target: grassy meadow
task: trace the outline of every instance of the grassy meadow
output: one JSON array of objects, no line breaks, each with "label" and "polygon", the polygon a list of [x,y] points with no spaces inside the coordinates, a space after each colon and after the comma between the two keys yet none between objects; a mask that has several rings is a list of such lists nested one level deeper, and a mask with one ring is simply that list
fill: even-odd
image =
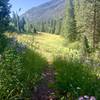
[{"label": "grassy meadow", "polygon": [[78,55],[80,51],[78,51],[78,50],[80,46],[79,42],[76,41],[75,43],[65,44],[65,40],[64,37],[63,37],[59,35],[52,34],[46,33],[40,33],[37,35],[16,35],[16,37],[19,43],[25,44],[26,46],[32,50],[34,50],[39,53],[46,58],[47,58],[48,61],[52,61],[54,57],[58,56],[62,56],[63,57],[69,55],[71,56],[72,55],[80,57],[78,56],[80,55]]},{"label": "grassy meadow", "polygon": [[[100,96],[99,93],[100,79],[99,81],[100,75],[100,70],[98,66],[96,65],[98,67],[93,67],[89,61],[88,63],[90,64],[84,63],[81,60],[81,52],[80,45],[79,41],[74,42],[65,44],[65,38],[59,35],[57,35],[46,33],[42,33],[42,32],[35,35],[20,34],[12,33],[13,34],[7,33],[8,38],[9,37],[14,37],[19,44],[25,45],[25,46],[27,49],[24,54],[23,57],[23,64],[24,74],[27,80],[28,81],[25,81],[23,86],[27,86],[32,88],[31,86],[35,87],[39,82],[42,79],[41,74],[50,64],[55,71],[55,83],[50,85],[52,86],[51,87],[56,89],[58,91],[56,95],[59,97],[59,100],[66,100],[66,98],[70,98],[67,100],[73,100],[73,98],[78,98],[78,97],[83,95],[94,96],[99,100]],[[93,57],[93,54],[89,55],[91,56],[92,55]],[[26,91],[28,90],[27,88]],[[69,93],[69,97],[68,95]]]}]

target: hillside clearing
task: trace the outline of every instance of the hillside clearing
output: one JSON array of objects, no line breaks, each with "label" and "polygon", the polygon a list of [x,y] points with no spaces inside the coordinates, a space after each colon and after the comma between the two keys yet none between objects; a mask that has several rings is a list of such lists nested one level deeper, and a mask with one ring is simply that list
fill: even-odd
[{"label": "hillside clearing", "polygon": [[[31,49],[35,49],[37,52],[41,54],[45,57],[46,57],[49,62],[51,62],[55,56],[60,56],[64,57],[66,55],[71,55],[71,54],[76,56],[75,53],[79,54],[78,52],[80,51],[78,51],[76,46],[76,49],[71,48],[71,45],[75,47],[76,44],[78,44],[77,42],[70,44],[70,47],[68,44],[66,48],[64,43],[65,39],[61,36],[47,33],[40,33],[37,35],[24,35],[26,34],[22,35],[16,35],[17,40],[21,43],[24,44]],[[77,56],[79,56],[78,54]]]}]

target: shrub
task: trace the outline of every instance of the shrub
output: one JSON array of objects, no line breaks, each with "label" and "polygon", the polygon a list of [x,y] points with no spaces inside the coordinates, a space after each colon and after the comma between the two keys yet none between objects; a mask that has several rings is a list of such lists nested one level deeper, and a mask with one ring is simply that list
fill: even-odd
[{"label": "shrub", "polygon": [[0,52],[1,54],[4,50],[7,44],[8,39],[7,38],[5,35],[1,34],[0,35]]},{"label": "shrub", "polygon": [[41,80],[42,76],[41,75],[44,70],[45,66],[46,68],[47,63],[45,59],[46,58],[40,57],[42,56],[34,51],[27,49],[24,55],[23,56],[23,61],[24,71],[25,83],[27,88],[26,91],[27,89],[26,94],[29,94],[29,91],[36,86],[39,81]]},{"label": "shrub", "polygon": [[3,54],[2,58],[0,62],[0,100],[9,100],[9,98],[13,98],[13,96],[19,96],[17,95],[21,94],[22,85],[21,83],[21,79],[23,72],[23,68],[22,64],[21,60],[22,62],[22,58],[19,54],[18,55],[14,49],[6,49]]},{"label": "shrub", "polygon": [[92,95],[96,96],[99,94],[97,94],[99,91],[100,81],[96,79],[96,75],[94,75],[90,67],[84,65],[79,62],[80,61],[70,59],[66,59],[56,58],[54,62],[56,73],[57,71],[56,77],[56,81],[55,86],[60,92],[61,93],[65,95],[65,96],[69,96],[74,97],[74,99],[82,95]]},{"label": "shrub", "polygon": [[35,52],[28,49],[24,50],[24,52],[22,53],[21,48],[23,47],[21,46],[15,46],[17,47],[8,48],[5,50],[2,56],[1,58],[0,56],[0,100],[8,100],[23,99],[30,98],[31,93],[30,93],[32,88],[35,87],[35,86],[37,83],[41,78],[41,74],[44,69],[44,68],[46,65],[47,64],[45,59],[39,54]]}]

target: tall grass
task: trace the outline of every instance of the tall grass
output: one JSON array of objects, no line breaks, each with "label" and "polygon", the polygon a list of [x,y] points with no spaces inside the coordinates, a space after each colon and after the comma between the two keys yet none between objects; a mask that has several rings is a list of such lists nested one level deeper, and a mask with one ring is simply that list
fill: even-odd
[{"label": "tall grass", "polygon": [[0,61],[0,100],[10,100],[8,99],[14,100],[10,98],[17,97],[20,93],[21,95],[22,85],[21,86],[22,81],[21,78],[22,80],[23,70],[22,57],[12,48],[7,48],[3,53],[3,54]]},{"label": "tall grass", "polygon": [[63,94],[63,96],[67,97],[65,98],[70,98],[67,100],[71,100],[69,99],[71,98],[75,100],[75,98],[78,98],[80,96],[87,95],[91,96],[92,95],[97,97],[95,98],[99,98],[96,100],[99,100],[100,98],[100,94],[99,96],[100,91],[99,86],[100,88],[100,80],[96,78],[98,77],[94,74],[92,69],[91,68],[91,67],[86,66],[82,64],[77,60],[73,60],[69,58],[70,59],[66,58],[63,59],[59,57],[55,59],[54,63],[56,74],[56,81],[55,86],[58,91],[59,89],[60,95]]},{"label": "tall grass", "polygon": [[[27,51],[26,49],[26,52],[23,56],[23,64],[24,70],[25,84],[27,85],[26,88],[27,86],[30,91],[33,87],[34,89],[34,85],[35,87],[41,79],[42,78],[41,75],[47,65],[47,63],[45,59],[46,58],[44,58],[39,54],[38,53],[28,49]],[[28,93],[27,92],[29,91],[27,91],[26,90],[26,94],[30,94]]]},{"label": "tall grass", "polygon": [[42,56],[34,51],[32,51],[28,49],[25,50],[24,53],[20,53],[15,50],[19,50],[20,49],[12,48],[7,48],[0,59],[0,100],[14,100],[19,99],[17,100],[21,99],[21,100],[23,99],[30,98],[31,90],[37,83],[41,78],[41,74],[45,67],[46,67],[47,63],[45,59],[46,58],[40,57]]}]

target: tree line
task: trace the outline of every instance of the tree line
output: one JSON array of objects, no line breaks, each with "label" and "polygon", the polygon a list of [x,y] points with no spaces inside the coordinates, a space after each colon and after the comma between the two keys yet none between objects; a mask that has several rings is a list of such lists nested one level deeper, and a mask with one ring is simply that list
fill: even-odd
[{"label": "tree line", "polygon": [[54,34],[60,34],[61,32],[62,24],[62,20],[64,19],[58,19],[60,20],[53,19],[46,21],[35,22],[31,22],[27,19],[24,17],[20,17],[17,12],[13,12],[12,19],[11,17],[10,28],[11,26],[10,30],[11,32],[11,30],[14,31],[18,32],[19,33],[26,33],[24,32],[29,33],[27,32],[32,33],[36,33],[37,31],[42,32],[46,32]]},{"label": "tree line", "polygon": [[71,38],[72,39],[77,39],[79,35],[84,36],[88,39],[92,47],[92,48],[96,48],[100,46],[97,45],[99,45],[100,39],[100,16],[99,18],[100,14],[100,1],[98,0],[67,0],[67,5],[70,5],[65,9],[67,10],[66,23],[67,25],[64,25],[66,26],[68,25],[68,27],[66,28],[68,32],[67,32]]}]

